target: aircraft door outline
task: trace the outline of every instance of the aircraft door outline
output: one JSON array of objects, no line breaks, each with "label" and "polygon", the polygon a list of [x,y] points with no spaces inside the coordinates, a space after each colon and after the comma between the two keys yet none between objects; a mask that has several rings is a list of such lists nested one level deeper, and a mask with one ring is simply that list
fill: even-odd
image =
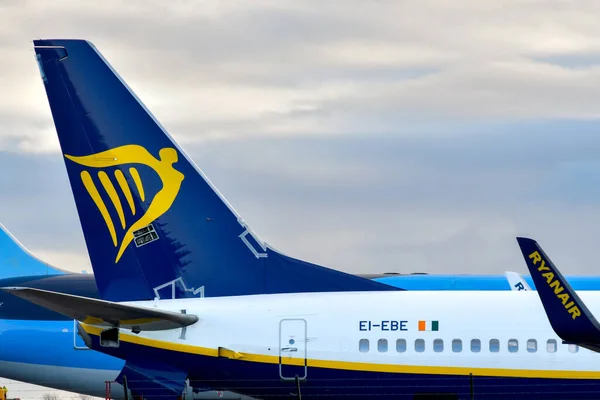
[{"label": "aircraft door outline", "polygon": [[77,320],[73,320],[73,348],[76,350],[91,350],[88,346],[84,344],[84,346],[80,346],[79,347],[77,338],[78,338]]},{"label": "aircraft door outline", "polygon": [[282,380],[293,381],[297,379],[304,380],[307,378],[307,323],[305,319],[281,319],[279,325],[279,375]]}]

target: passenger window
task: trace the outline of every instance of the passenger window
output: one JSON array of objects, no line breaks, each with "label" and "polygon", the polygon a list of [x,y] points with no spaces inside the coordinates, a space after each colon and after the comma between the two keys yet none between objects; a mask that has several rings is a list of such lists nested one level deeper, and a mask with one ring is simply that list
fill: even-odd
[{"label": "passenger window", "polygon": [[527,342],[527,351],[531,353],[535,353],[537,350],[537,341],[534,339],[529,339]]},{"label": "passenger window", "polygon": [[508,350],[510,353],[514,353],[518,352],[518,340],[516,339],[509,339],[508,344]]},{"label": "passenger window", "polygon": [[443,340],[441,339],[435,339],[433,343],[433,346],[434,352],[442,352],[443,350]]},{"label": "passenger window", "polygon": [[425,343],[424,339],[416,339],[415,342],[415,351],[418,352],[424,352],[425,348]]},{"label": "passenger window", "polygon": [[379,339],[378,342],[378,351],[381,352],[387,352],[388,350],[388,343],[387,339]]},{"label": "passenger window", "polygon": [[397,339],[396,344],[396,348],[397,352],[402,353],[406,351],[406,340],[404,339]]},{"label": "passenger window", "polygon": [[462,350],[462,341],[459,339],[453,339],[452,344],[452,351],[455,352],[461,352]]},{"label": "passenger window", "polygon": [[557,350],[557,341],[554,339],[549,339],[547,342],[547,351],[550,353],[555,353]]},{"label": "passenger window", "polygon": [[480,352],[481,348],[481,341],[478,339],[472,339],[471,342],[471,351],[476,353]]},{"label": "passenger window", "polygon": [[569,344],[568,346],[569,352],[573,353],[577,353],[579,348],[579,346],[574,344]]},{"label": "passenger window", "polygon": [[489,343],[489,348],[490,352],[499,352],[500,345],[499,344],[499,340],[497,339],[491,339]]},{"label": "passenger window", "polygon": [[359,351],[363,353],[365,353],[369,351],[369,340],[367,339],[361,339],[359,342]]}]

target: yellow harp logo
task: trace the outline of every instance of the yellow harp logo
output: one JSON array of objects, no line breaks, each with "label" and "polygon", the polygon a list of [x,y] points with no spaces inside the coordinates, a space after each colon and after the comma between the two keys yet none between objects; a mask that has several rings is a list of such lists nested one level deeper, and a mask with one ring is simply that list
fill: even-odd
[{"label": "yellow harp logo", "polygon": [[[100,170],[97,174],[99,180],[111,201],[119,218],[123,230],[127,229],[122,239],[116,256],[115,263],[119,261],[125,249],[134,239],[134,233],[148,226],[167,211],[171,206],[179,192],[184,175],[172,166],[178,161],[178,155],[176,150],[172,148],[164,148],[159,151],[159,160],[153,156],[144,148],[138,145],[125,145],[113,149],[85,156],[73,156],[64,154],[66,158],[76,163],[87,167],[98,168],[112,167],[127,164],[140,164],[151,168],[156,172],[162,183],[162,188],[156,194],[144,214],[127,228],[124,211],[119,196],[113,183],[105,171]],[[119,245],[114,223],[89,172],[85,170],[80,174],[84,186],[100,212],[105,222],[115,247]],[[131,191],[122,169],[115,169],[114,176],[130,208],[132,215],[136,215],[136,208]],[[129,172],[141,200],[145,202],[145,193],[139,173],[135,167],[129,167]]]}]

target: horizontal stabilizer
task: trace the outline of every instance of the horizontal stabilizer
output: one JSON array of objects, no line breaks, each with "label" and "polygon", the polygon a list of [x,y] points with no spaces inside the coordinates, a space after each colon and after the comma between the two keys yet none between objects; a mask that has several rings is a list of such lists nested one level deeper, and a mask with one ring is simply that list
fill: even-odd
[{"label": "horizontal stabilizer", "polygon": [[509,271],[505,271],[505,275],[508,281],[509,285],[513,291],[530,291],[532,290],[523,277],[519,274],[515,272]]},{"label": "horizontal stabilizer", "polygon": [[66,316],[87,324],[115,327],[143,331],[150,331],[174,329],[191,325],[198,321],[198,317],[190,314],[185,314],[117,303],[101,300],[37,289],[20,287],[4,287],[0,289],[21,298]]},{"label": "horizontal stabilizer", "polygon": [[578,344],[594,351],[600,351],[600,326],[596,319],[553,263],[534,239],[518,237],[517,240],[550,323],[556,334],[566,342]]}]

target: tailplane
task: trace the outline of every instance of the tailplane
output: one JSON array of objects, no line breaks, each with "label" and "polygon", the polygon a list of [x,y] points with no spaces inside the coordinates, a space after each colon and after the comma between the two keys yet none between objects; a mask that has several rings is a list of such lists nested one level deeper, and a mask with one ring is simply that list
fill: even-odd
[{"label": "tailplane", "polygon": [[398,290],[390,286],[288,257],[272,249],[259,239],[200,170],[162,127],[91,43],[83,40],[34,40],[35,51],[58,135],[62,152],[101,297],[107,300],[120,301],[201,296],[220,296],[296,292]]}]

